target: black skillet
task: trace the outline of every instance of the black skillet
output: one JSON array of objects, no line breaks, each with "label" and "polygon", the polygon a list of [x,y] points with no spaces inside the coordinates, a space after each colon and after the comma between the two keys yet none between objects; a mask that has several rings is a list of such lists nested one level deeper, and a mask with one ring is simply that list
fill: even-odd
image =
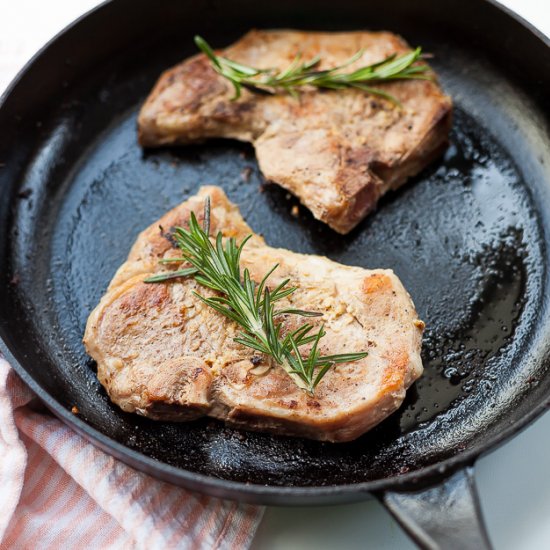
[{"label": "black skillet", "polygon": [[[119,0],[104,4],[67,29],[34,58],[5,94],[0,109],[0,335],[4,354],[24,380],[61,419],[103,449],[135,467],[182,486],[217,496],[268,504],[343,503],[376,494],[419,543],[427,547],[463,548],[488,546],[478,509],[471,467],[477,457],[516,433],[546,409],[550,387],[550,293],[548,289],[550,255],[550,42],[497,3],[478,0],[429,1],[280,0],[276,2],[159,0],[154,2]],[[248,221],[271,245],[326,255],[343,263],[395,269],[409,290],[427,327],[423,356],[426,369],[397,413],[354,443],[337,445],[234,431],[210,419],[187,424],[158,423],[124,413],[112,406],[95,378],[94,367],[80,343],[86,320],[139,231],[205,183],[222,185]],[[450,146],[446,154],[400,191],[383,200],[377,211],[348,236],[338,236],[301,209],[298,219],[289,214],[294,200],[278,187],[263,184],[250,146],[219,140],[192,147],[143,152],[136,143],[136,112],[161,70],[194,52],[192,36],[199,32],[216,46],[224,46],[250,28],[389,29],[434,53],[433,63],[456,106]],[[80,415],[69,412],[76,404]]]}]

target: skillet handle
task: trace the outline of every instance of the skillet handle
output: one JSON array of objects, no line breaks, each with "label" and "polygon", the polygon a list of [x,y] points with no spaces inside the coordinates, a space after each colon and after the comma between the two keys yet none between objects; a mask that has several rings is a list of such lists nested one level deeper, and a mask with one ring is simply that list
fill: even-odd
[{"label": "skillet handle", "polygon": [[491,546],[481,513],[472,467],[470,466],[453,474],[439,483],[418,491],[384,492],[375,495],[420,548],[427,550],[490,550]]}]

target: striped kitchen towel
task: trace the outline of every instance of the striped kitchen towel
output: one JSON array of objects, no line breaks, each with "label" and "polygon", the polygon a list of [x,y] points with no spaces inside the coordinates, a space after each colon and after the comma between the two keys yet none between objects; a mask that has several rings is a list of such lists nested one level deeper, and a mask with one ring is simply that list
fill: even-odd
[{"label": "striped kitchen towel", "polygon": [[38,412],[32,405],[35,397],[0,356],[0,549],[7,549],[120,549],[228,549],[249,547],[263,512],[263,508],[221,500],[191,493],[138,472],[94,447],[47,412]]}]

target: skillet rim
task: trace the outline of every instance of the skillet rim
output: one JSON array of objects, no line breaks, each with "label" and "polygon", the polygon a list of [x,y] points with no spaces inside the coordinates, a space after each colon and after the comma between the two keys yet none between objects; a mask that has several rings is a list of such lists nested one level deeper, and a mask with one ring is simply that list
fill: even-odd
[{"label": "skillet rim", "polygon": [[[26,369],[14,356],[5,340],[0,335],[0,352],[22,380],[40,399],[52,413],[67,425],[102,450],[141,471],[168,482],[217,497],[239,500],[257,504],[296,505],[331,504],[358,501],[368,497],[368,493],[390,490],[414,490],[443,480],[459,469],[472,465],[479,456],[493,451],[548,411],[550,404],[550,397],[543,399],[530,410],[481,444],[463,451],[456,455],[414,471],[382,479],[359,483],[322,486],[283,486],[251,484],[223,479],[194,472],[170,465],[147,456],[120,443],[97,430],[64,407],[36,382]],[[77,27],[86,18],[103,10],[119,0],[103,0],[100,4],[84,13],[60,31],[35,53],[17,74],[0,96],[0,111],[4,108],[5,103],[23,77],[60,37]],[[495,0],[478,0],[494,7],[523,27],[550,49],[550,38],[514,11]],[[287,501],[290,496],[293,500]]]}]

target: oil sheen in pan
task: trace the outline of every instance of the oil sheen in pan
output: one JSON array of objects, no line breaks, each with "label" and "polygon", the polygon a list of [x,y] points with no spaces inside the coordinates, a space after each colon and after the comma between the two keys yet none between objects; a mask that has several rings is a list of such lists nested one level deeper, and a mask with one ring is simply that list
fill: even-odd
[{"label": "oil sheen in pan", "polygon": [[[451,442],[448,453],[468,444],[468,435],[459,422],[465,409],[474,414],[478,403],[490,400],[497,373],[514,368],[514,359],[521,350],[510,343],[510,336],[529,329],[529,312],[539,284],[540,273],[537,228],[527,191],[519,174],[503,150],[473,119],[457,108],[450,147],[444,157],[399,191],[384,198],[376,211],[351,234],[341,237],[313,219],[301,206],[296,217],[292,212],[297,203],[281,188],[263,183],[250,147],[236,143],[218,141],[186,148],[143,152],[135,145],[135,109],[101,133],[94,146],[85,152],[73,174],[58,191],[60,204],[58,215],[44,222],[44,231],[51,231],[51,250],[33,250],[33,268],[48,280],[46,292],[35,298],[35,306],[49,313],[39,317],[41,334],[50,341],[57,361],[66,366],[58,397],[69,408],[75,403],[89,424],[108,431],[121,442],[148,455],[180,467],[230,479],[275,484],[304,484],[349,483],[378,478],[417,467],[440,449],[422,447],[427,433],[443,429]],[[110,403],[97,380],[81,342],[87,316],[102,295],[112,275],[124,259],[138,232],[204,184],[221,184],[255,231],[263,233],[269,244],[307,253],[324,254],[340,262],[368,267],[391,267],[403,279],[428,327],[424,347],[425,374],[411,390],[402,408],[379,426],[355,442],[343,446],[296,440],[290,447],[284,438],[233,430],[209,419],[185,424],[159,423],[124,413]],[[79,403],[71,402],[73,384],[86,388]],[[22,197],[19,211],[24,211],[30,198]]]}]

